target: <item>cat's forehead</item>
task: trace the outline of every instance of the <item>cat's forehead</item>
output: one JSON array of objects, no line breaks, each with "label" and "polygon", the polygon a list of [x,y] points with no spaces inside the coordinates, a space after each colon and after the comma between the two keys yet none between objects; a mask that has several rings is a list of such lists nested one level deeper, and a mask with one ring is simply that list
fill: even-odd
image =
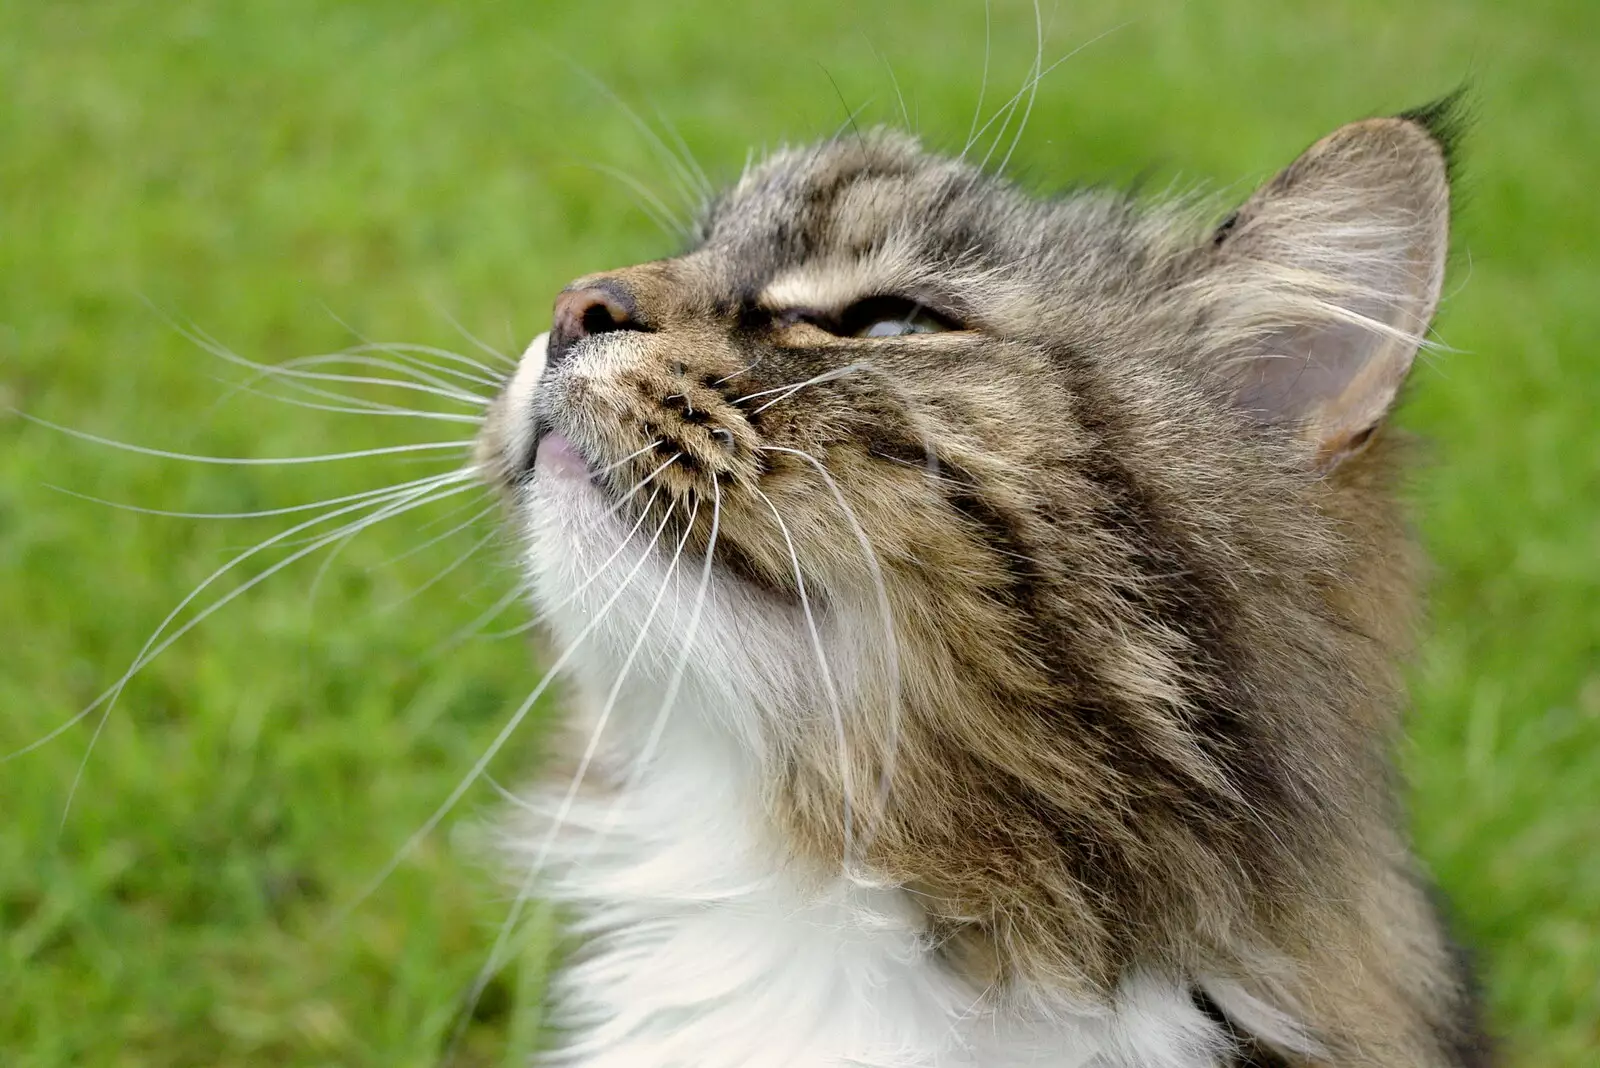
[{"label": "cat's forehead", "polygon": [[933,201],[948,200],[958,176],[981,182],[975,170],[925,151],[907,134],[877,130],[776,153],[745,173],[715,204],[706,220],[706,245],[731,256],[764,252],[791,262],[801,257],[848,251],[859,253],[892,238],[915,221],[934,222]]},{"label": "cat's forehead", "polygon": [[874,130],[846,135],[811,146],[778,152],[750,170],[715,203],[704,222],[705,240],[692,258],[768,306],[829,306],[871,289],[913,288],[936,270],[990,243],[984,222],[994,198],[1010,196],[969,164],[924,150],[914,138],[896,131]]}]

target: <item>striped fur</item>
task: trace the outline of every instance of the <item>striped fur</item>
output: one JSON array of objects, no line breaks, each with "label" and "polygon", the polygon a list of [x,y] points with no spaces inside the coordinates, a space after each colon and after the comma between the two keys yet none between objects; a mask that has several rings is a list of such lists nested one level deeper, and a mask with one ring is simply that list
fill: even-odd
[{"label": "striped fur", "polygon": [[[1389,756],[1403,695],[1396,668],[1413,630],[1415,557],[1394,495],[1405,445],[1382,426],[1439,299],[1448,212],[1446,111],[1355,124],[1329,136],[1218,226],[1198,223],[1194,211],[1092,190],[1044,201],[887,131],[779,153],[752,169],[711,207],[683,255],[580,280],[626,295],[628,327],[583,338],[532,387],[514,387],[493,411],[481,453],[519,500],[551,502],[528,450],[542,432],[566,436],[599,468],[602,499],[617,500],[651,472],[660,493],[629,497],[619,513],[695,561],[712,547],[713,598],[744,605],[751,649],[788,650],[794,664],[762,670],[725,647],[704,653],[725,679],[756,774],[755,815],[786,867],[895,889],[911,909],[931,967],[1028,1019],[1109,1003],[1151,974],[1182,989],[1240,1064],[1457,1067],[1487,1063],[1470,994],[1402,830]],[[915,299],[962,329],[892,339],[830,333],[855,301],[885,293]],[[1185,1060],[1104,1053],[1102,1064],[1215,1064],[1214,1051]],[[605,693],[604,666],[578,688]],[[531,535],[536,573],[552,552]],[[819,685],[813,644],[833,674]]]}]

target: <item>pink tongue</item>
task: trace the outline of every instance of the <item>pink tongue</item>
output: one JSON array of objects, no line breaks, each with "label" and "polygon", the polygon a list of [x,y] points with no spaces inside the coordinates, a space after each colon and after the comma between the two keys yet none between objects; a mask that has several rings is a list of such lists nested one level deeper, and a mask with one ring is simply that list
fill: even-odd
[{"label": "pink tongue", "polygon": [[537,450],[535,465],[535,470],[586,478],[589,473],[588,464],[567,438],[557,433],[549,433],[541,440]]}]

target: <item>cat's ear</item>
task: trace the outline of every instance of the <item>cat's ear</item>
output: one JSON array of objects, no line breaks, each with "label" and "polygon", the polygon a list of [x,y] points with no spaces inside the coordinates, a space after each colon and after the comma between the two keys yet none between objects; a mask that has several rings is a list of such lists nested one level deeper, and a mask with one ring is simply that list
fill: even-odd
[{"label": "cat's ear", "polygon": [[1263,424],[1294,429],[1313,447],[1319,466],[1327,470],[1360,449],[1386,416],[1423,342],[1439,300],[1448,244],[1451,109],[1446,105],[1400,117],[1354,122],[1323,138],[1257,192],[1212,234],[1200,285],[1213,341],[1212,354],[1238,406]]}]

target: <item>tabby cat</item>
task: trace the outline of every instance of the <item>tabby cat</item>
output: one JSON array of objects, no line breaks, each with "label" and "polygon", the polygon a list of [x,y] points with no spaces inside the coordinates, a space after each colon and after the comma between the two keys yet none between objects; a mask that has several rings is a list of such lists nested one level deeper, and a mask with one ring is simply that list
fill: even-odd
[{"label": "tabby cat", "polygon": [[1390,753],[1404,697],[1397,667],[1414,625],[1416,557],[1395,494],[1405,444],[1384,424],[1434,317],[1447,256],[1453,108],[1348,124],[1319,141],[1216,226],[1185,206],[1091,188],[1044,200],[896,131],[855,132],[767,157],[710,204],[683,254],[573,281],[493,407],[479,441],[479,465],[505,493],[537,606],[563,653],[572,742],[548,786],[529,793],[508,839],[512,857],[573,918],[578,944],[556,983],[556,1062],[589,1068],[1366,1066],[1440,1068],[1488,1064],[1469,976],[1447,937],[1404,829]]}]

